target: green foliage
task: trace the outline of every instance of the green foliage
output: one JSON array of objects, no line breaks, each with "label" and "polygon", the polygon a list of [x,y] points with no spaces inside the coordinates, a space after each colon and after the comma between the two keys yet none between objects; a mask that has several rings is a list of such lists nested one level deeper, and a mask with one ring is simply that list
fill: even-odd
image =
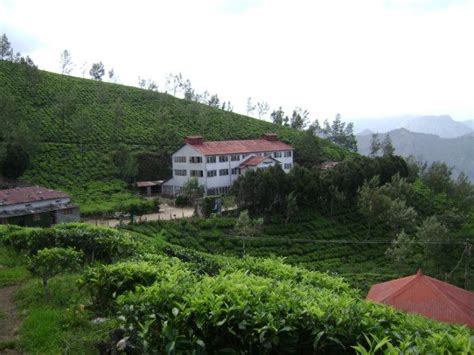
[{"label": "green foliage", "polygon": [[244,236],[253,236],[257,234],[263,223],[263,219],[251,219],[247,210],[243,210],[245,211],[241,211],[238,218],[234,228],[235,228],[237,235]]},{"label": "green foliage", "polygon": [[324,123],[324,127],[323,131],[326,136],[328,140],[338,145],[346,148],[355,152],[357,152],[357,142],[355,136],[353,132],[353,123],[348,123],[346,126],[346,123],[342,121],[340,114],[337,114],[334,120],[330,125],[327,119]]},{"label": "green foliage", "polygon": [[[303,136],[303,132],[187,100],[181,100],[170,95],[126,86],[88,80],[38,70],[41,85],[36,85],[35,91],[27,90],[28,81],[25,69],[16,64],[0,60],[0,114],[3,100],[9,98],[8,110],[12,109],[18,111],[18,116],[27,118],[28,127],[38,124],[35,130],[42,139],[35,153],[30,155],[30,164],[22,179],[28,182],[58,189],[69,192],[87,214],[117,211],[120,201],[127,201],[134,197],[126,191],[126,184],[117,184],[114,179],[119,173],[112,160],[117,143],[123,143],[138,158],[138,177],[142,179],[166,179],[170,177],[171,154],[182,145],[182,136],[200,134],[211,140],[256,138],[267,132],[276,132],[283,141],[293,144]],[[349,152],[312,136],[313,142],[320,141],[321,159],[342,160]],[[115,192],[110,196],[105,187],[97,188],[96,182],[113,185]],[[149,156],[158,169],[148,170]],[[72,105],[63,96],[74,98]]]},{"label": "green foliage", "polygon": [[33,275],[40,277],[42,279],[45,293],[45,299],[49,298],[48,282],[50,278],[62,273],[74,271],[78,268],[81,262],[82,254],[71,248],[56,248],[47,248],[39,250],[31,259],[29,265],[29,269]]},{"label": "green foliage", "polygon": [[93,314],[84,307],[88,300],[87,296],[78,289],[76,282],[77,274],[64,274],[50,280],[49,285],[51,295],[47,304],[42,296],[42,287],[39,280],[33,279],[22,285],[16,297],[20,309],[23,313],[23,320],[19,332],[18,346],[21,352],[28,353],[54,354],[63,353],[85,354],[94,353],[98,342],[106,337],[116,325],[115,321],[109,321],[99,324],[92,324],[90,320]]},{"label": "green foliage", "polygon": [[200,186],[197,178],[193,177],[193,178],[188,179],[183,186],[181,190],[181,193],[184,198],[187,199],[188,203],[193,204],[199,198],[203,196],[204,192],[204,188],[201,184]]},{"label": "green foliage", "polygon": [[105,262],[111,262],[117,259],[130,256],[137,252],[139,245],[130,234],[110,228],[98,227],[85,224],[75,223],[71,224],[57,225],[51,228],[30,228],[14,229],[0,234],[0,242],[18,252],[23,252],[33,256],[40,250],[46,248],[73,248],[84,253],[87,261],[92,262],[99,260]]},{"label": "green foliage", "polygon": [[424,184],[434,192],[439,193],[443,192],[445,193],[449,193],[451,188],[451,182],[452,168],[449,168],[445,163],[439,162],[433,162],[430,166],[424,169],[421,173],[421,178]]},{"label": "green foliage", "polygon": [[128,291],[132,291],[138,286],[150,286],[156,281],[161,279],[170,273],[178,273],[179,265],[170,258],[158,257],[154,257],[152,262],[125,262],[108,265],[104,265],[86,270],[80,280],[80,284],[92,297],[93,303],[93,307],[100,312],[105,312],[113,308],[113,303],[116,297]]},{"label": "green foliage", "polygon": [[148,287],[140,287],[117,298],[123,326],[140,340],[135,344],[142,353],[152,350],[165,353],[197,352],[216,353],[238,349],[243,353],[312,353],[316,352],[333,353],[350,353],[351,347],[366,343],[365,333],[378,339],[387,337],[395,349],[409,342],[413,342],[412,351],[417,352],[436,352],[439,337],[450,336],[453,341],[443,343],[447,350],[456,352],[470,349],[469,331],[465,328],[438,324],[420,317],[404,314],[387,307],[364,302],[344,290],[344,283],[340,289],[331,288],[337,280],[328,283],[328,287],[315,287],[305,276],[305,271],[294,268],[287,270],[276,261],[267,261],[267,268],[262,272],[258,266],[253,269],[259,272],[268,274],[261,276],[248,272],[245,265],[233,265],[234,270],[225,270],[215,276],[204,276],[200,278],[171,274]]},{"label": "green foliage", "polygon": [[6,153],[4,158],[1,163],[1,167],[2,175],[8,178],[13,180],[18,178],[23,175],[26,170],[29,166],[30,160],[28,153],[24,151],[22,147],[18,145],[8,144],[6,148]]}]

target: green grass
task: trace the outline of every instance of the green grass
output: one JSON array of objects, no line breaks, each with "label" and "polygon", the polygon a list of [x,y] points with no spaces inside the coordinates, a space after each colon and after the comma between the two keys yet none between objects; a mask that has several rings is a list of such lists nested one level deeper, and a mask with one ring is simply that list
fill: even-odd
[{"label": "green grass", "polygon": [[[117,181],[117,171],[111,159],[119,143],[125,144],[135,153],[152,152],[160,156],[156,171],[149,172],[146,178],[164,179],[170,177],[171,154],[181,145],[184,135],[200,134],[211,140],[256,138],[267,132],[276,132],[283,140],[293,144],[302,137],[302,133],[292,129],[242,115],[217,109],[164,94],[121,85],[100,82],[39,71],[40,82],[35,89],[28,89],[22,69],[13,63],[0,61],[0,96],[12,98],[19,113],[32,126],[36,124],[41,143],[31,159],[31,165],[22,179],[29,182],[63,190],[72,194],[75,199],[83,205],[83,211],[87,214],[101,213],[119,208],[120,204],[135,198],[126,190],[124,182]],[[321,140],[324,158],[340,160],[351,153],[326,141]],[[63,94],[73,97],[73,109],[63,122],[59,114]],[[124,115],[117,118],[117,101]],[[108,190],[108,184],[113,191]]]},{"label": "green grass", "polygon": [[27,353],[54,354],[63,353],[75,354],[98,353],[95,349],[95,344],[99,341],[106,338],[110,330],[115,327],[115,321],[110,321],[97,325],[90,324],[91,313],[84,308],[88,301],[88,297],[78,289],[76,282],[78,275],[74,274],[69,274],[53,278],[50,282],[50,299],[45,302],[42,285],[39,280],[33,279],[24,284],[17,294],[17,303],[26,315],[20,329],[20,338],[18,344],[21,350]]},{"label": "green grass", "polygon": [[0,268],[0,287],[2,287],[17,284],[31,277],[29,272],[25,266],[18,266],[10,268]]},{"label": "green grass", "polygon": [[29,272],[24,264],[25,262],[25,258],[8,251],[5,247],[0,246],[0,287],[12,285],[20,283],[26,280],[31,277]]}]

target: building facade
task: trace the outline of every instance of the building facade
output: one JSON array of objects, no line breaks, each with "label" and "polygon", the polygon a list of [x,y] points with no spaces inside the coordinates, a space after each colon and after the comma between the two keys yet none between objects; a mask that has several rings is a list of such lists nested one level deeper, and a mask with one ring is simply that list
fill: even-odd
[{"label": "building facade", "polygon": [[62,192],[36,186],[29,187],[0,190],[0,224],[14,224],[24,226],[32,226],[45,227],[60,223],[76,222],[80,220],[80,211],[78,206],[72,204],[69,196]]},{"label": "building facade", "polygon": [[279,141],[275,134],[265,134],[261,139],[220,141],[206,141],[200,136],[185,137],[185,145],[172,155],[173,177],[162,185],[162,194],[169,196],[175,196],[180,194],[181,189],[188,180],[195,177],[204,188],[207,195],[222,194],[228,193],[229,189],[237,178],[248,170],[263,169],[279,164],[285,172],[289,172],[293,166],[293,148],[287,144]]}]

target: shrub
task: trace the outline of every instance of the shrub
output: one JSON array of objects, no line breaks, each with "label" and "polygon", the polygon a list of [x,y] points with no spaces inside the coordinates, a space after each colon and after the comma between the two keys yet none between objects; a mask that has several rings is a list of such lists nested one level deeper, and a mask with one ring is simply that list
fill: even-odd
[{"label": "shrub", "polygon": [[61,273],[73,271],[79,267],[82,254],[70,248],[51,248],[49,249],[45,249],[39,250],[35,256],[30,260],[29,269],[32,273],[42,279],[45,294],[45,298],[47,301],[49,297],[48,284],[49,279]]},{"label": "shrub", "polygon": [[218,353],[237,348],[243,354],[298,353],[353,353],[352,347],[358,344],[367,345],[364,335],[388,338],[396,349],[410,343],[412,353],[437,353],[437,339],[444,338],[452,340],[443,342],[445,351],[455,353],[470,350],[469,331],[462,327],[445,325],[416,316],[398,312],[391,308],[362,301],[345,292],[337,292],[328,288],[319,288],[289,279],[256,276],[241,270],[230,272],[223,272],[218,275],[184,279],[172,274],[148,287],[141,287],[117,298],[124,327],[140,339],[140,344],[136,344],[143,353],[150,349],[162,353]]},{"label": "shrub", "polygon": [[98,227],[77,223],[64,224],[45,229],[33,228],[12,229],[5,233],[1,240],[3,244],[18,252],[23,252],[33,256],[40,250],[45,248],[60,247],[66,248],[70,247],[82,251],[89,262],[93,262],[96,260],[107,262],[111,262],[119,258],[129,256],[135,253],[139,247],[139,243],[133,239],[129,233],[110,228]]},{"label": "shrub", "polygon": [[79,281],[80,286],[85,289],[91,294],[93,301],[93,305],[95,309],[105,312],[113,310],[116,297],[128,291],[132,291],[138,286],[150,286],[156,281],[167,278],[170,275],[190,275],[192,274],[184,269],[179,261],[175,259],[157,256],[156,255],[151,258],[152,261],[124,262],[110,265],[104,265],[94,268],[90,268],[84,272]]}]

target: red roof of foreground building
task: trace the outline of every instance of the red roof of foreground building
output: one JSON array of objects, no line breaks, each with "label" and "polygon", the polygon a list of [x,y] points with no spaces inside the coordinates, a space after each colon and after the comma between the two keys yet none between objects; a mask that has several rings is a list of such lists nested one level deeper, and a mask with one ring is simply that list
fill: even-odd
[{"label": "red roof of foreground building", "polygon": [[198,136],[186,137],[185,142],[190,145],[201,153],[205,155],[236,154],[241,153],[268,152],[273,151],[277,151],[294,150],[291,146],[278,140],[276,135],[272,134],[265,134],[263,139],[239,140],[213,141],[204,141],[202,137]]},{"label": "red roof of foreground building", "polygon": [[14,188],[12,189],[0,190],[0,206],[5,205],[10,205],[17,204],[26,203],[44,200],[48,200],[62,198],[68,198],[69,196],[62,192],[36,186],[32,187]]},{"label": "red roof of foreground building", "polygon": [[425,275],[419,270],[416,275],[406,277],[374,285],[370,290],[368,294],[367,299],[392,306],[397,309],[412,313],[419,314],[443,322],[464,324],[470,327],[474,327],[474,293]]}]

